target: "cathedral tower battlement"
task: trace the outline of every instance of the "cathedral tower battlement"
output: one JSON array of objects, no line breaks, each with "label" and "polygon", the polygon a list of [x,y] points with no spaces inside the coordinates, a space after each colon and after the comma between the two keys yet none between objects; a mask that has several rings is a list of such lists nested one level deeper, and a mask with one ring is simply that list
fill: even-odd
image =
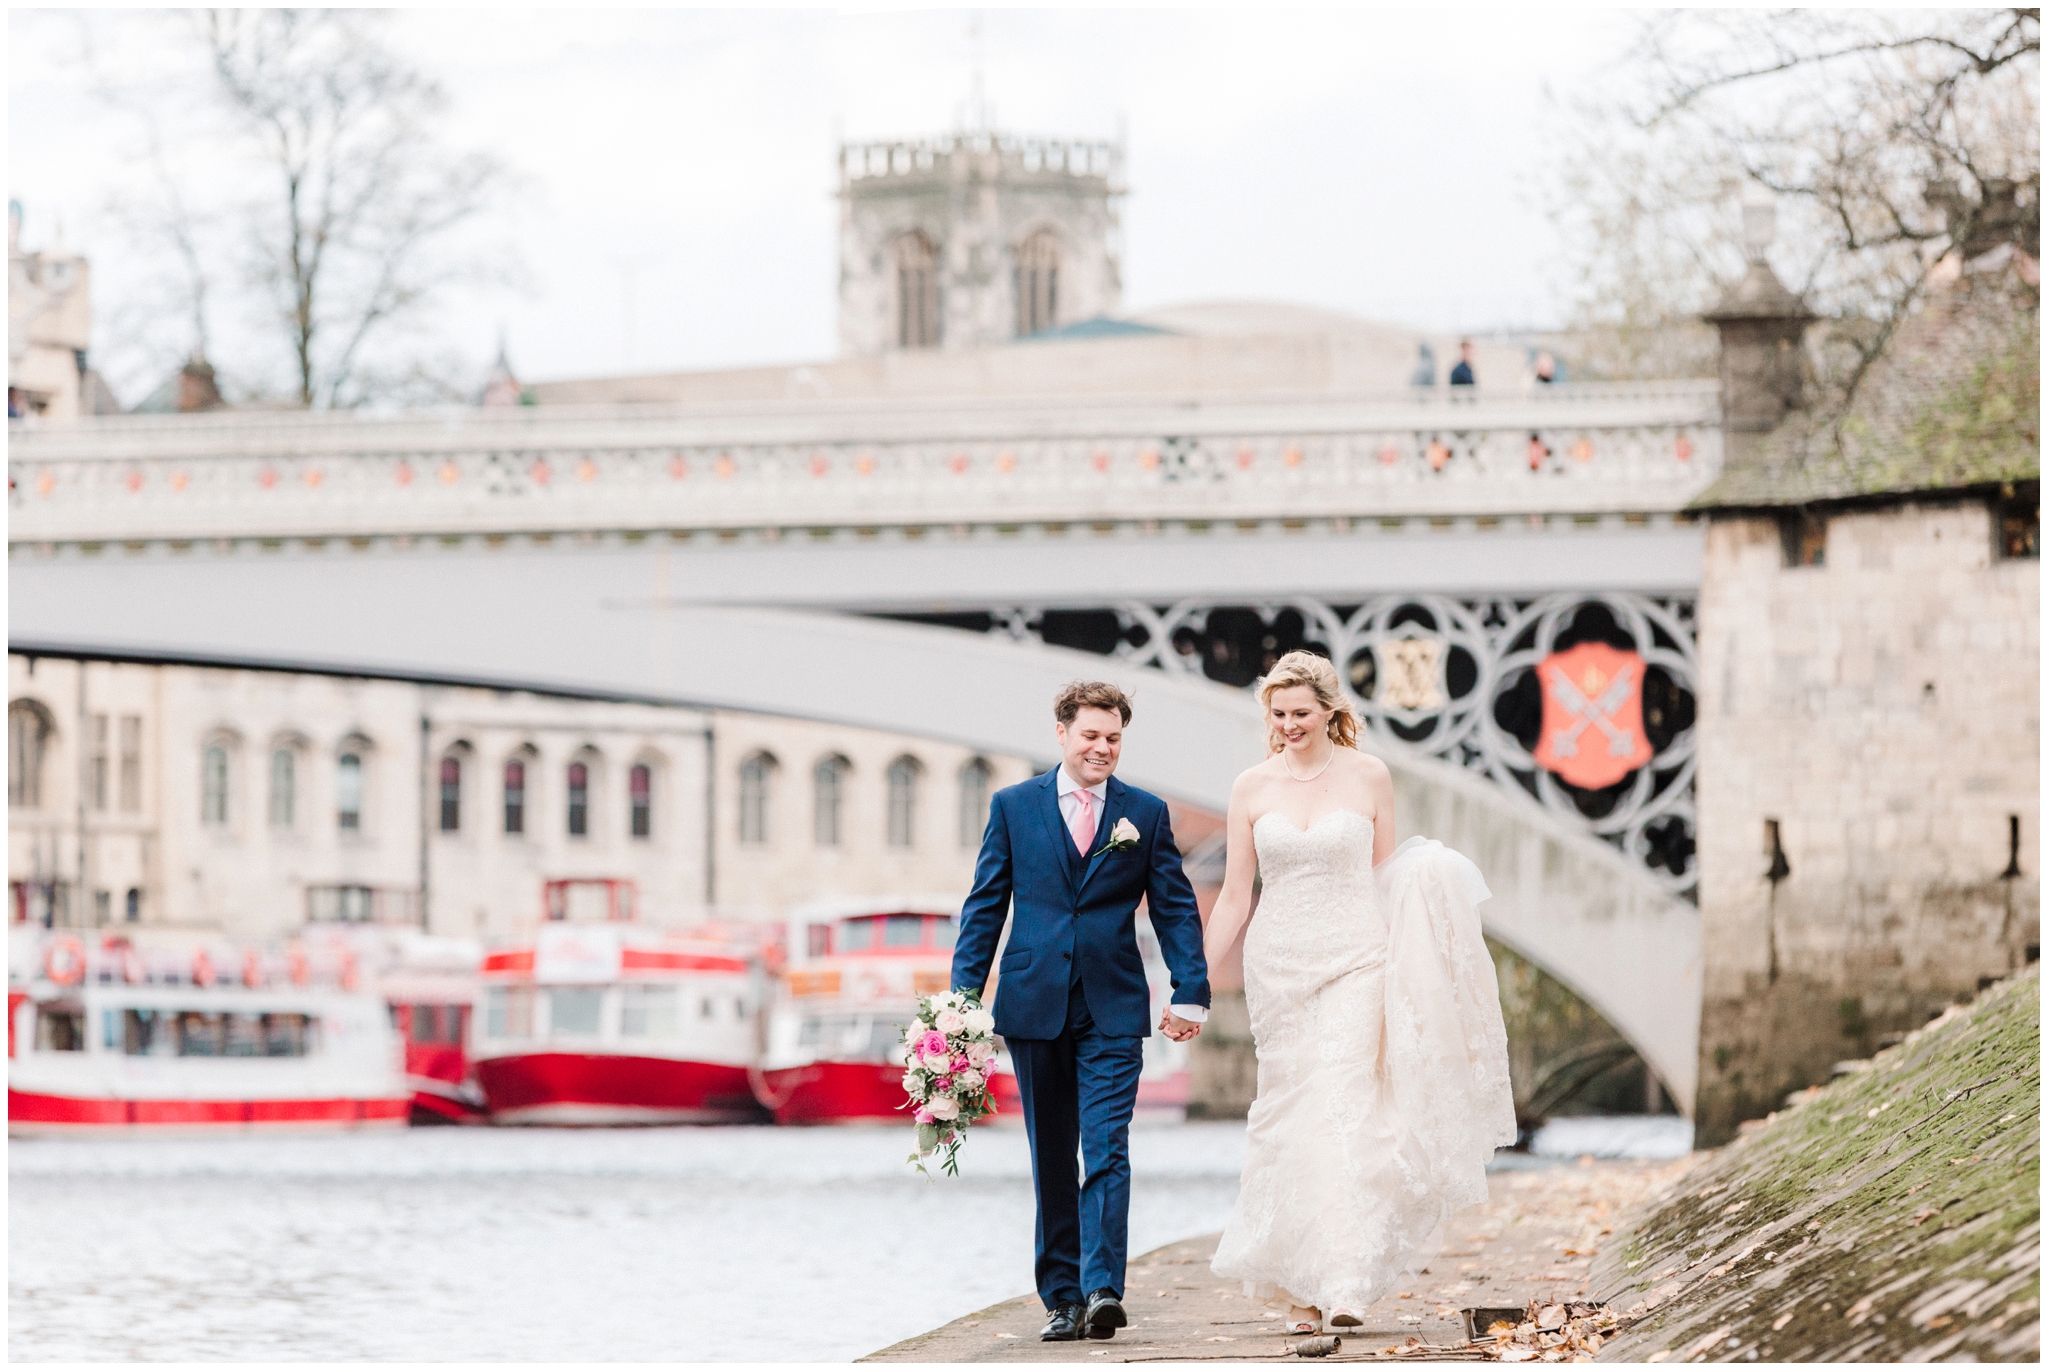
[{"label": "cathedral tower battlement", "polygon": [[853,142],[840,146],[840,354],[851,357],[915,349],[961,350],[1006,342],[1116,311],[1121,299],[1118,201],[1124,192],[1122,144],[1106,140],[1022,137],[981,130],[920,139]]}]

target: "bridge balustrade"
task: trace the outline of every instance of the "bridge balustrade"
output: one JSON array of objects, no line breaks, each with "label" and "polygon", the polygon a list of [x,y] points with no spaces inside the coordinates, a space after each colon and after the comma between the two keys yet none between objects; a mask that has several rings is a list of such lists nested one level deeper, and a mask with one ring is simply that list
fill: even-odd
[{"label": "bridge balustrade", "polygon": [[125,541],[811,529],[1174,523],[1201,530],[1216,524],[1425,520],[1672,515],[1720,471],[1719,394],[1711,382],[1654,386],[1572,386],[1526,395],[1421,395],[1249,402],[792,402],[783,406],[554,408],[390,414],[254,414],[109,418],[10,433],[10,545]]}]

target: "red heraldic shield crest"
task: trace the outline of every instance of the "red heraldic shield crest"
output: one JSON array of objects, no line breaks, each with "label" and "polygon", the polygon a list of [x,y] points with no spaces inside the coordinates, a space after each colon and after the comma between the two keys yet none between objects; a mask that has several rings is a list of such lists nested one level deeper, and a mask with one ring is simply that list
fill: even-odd
[{"label": "red heraldic shield crest", "polygon": [[1536,669],[1543,693],[1542,734],[1533,755],[1538,763],[1571,785],[1591,791],[1611,786],[1649,761],[1654,754],[1644,734],[1641,692],[1646,663],[1639,654],[1592,641],[1547,657]]}]

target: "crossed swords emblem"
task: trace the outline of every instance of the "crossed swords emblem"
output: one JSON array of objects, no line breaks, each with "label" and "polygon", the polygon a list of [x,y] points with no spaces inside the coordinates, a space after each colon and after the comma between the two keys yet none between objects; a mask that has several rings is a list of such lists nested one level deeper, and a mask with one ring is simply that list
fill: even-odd
[{"label": "crossed swords emblem", "polygon": [[1617,727],[1611,715],[1627,698],[1632,684],[1633,666],[1623,666],[1598,699],[1591,699],[1560,669],[1549,673],[1549,685],[1553,698],[1574,717],[1573,722],[1553,736],[1550,748],[1556,757],[1567,758],[1578,755],[1578,738],[1590,725],[1607,736],[1611,756],[1628,757],[1635,748],[1634,730]]}]

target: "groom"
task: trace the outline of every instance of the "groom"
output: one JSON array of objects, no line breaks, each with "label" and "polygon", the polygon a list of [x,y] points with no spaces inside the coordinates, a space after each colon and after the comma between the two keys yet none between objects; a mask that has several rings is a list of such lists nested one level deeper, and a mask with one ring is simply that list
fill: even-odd
[{"label": "groom", "polygon": [[[1114,684],[1090,682],[1067,685],[1053,704],[1061,766],[995,794],[971,892],[963,908],[951,979],[954,989],[981,992],[1014,901],[1009,940],[1002,956],[994,1017],[1015,1066],[1031,1150],[1037,1200],[1036,1285],[1051,1316],[1040,1337],[1048,1341],[1108,1338],[1128,1322],[1122,1306],[1130,1187],[1128,1136],[1150,1017],[1150,997],[1134,931],[1136,907],[1143,898],[1172,978],[1173,998],[1160,1026],[1173,1039],[1186,1042],[1200,1031],[1210,998],[1199,914],[1174,843],[1165,802],[1113,778],[1132,706]],[[1076,1146],[1085,1165],[1085,1179],[1077,1177]]]}]

